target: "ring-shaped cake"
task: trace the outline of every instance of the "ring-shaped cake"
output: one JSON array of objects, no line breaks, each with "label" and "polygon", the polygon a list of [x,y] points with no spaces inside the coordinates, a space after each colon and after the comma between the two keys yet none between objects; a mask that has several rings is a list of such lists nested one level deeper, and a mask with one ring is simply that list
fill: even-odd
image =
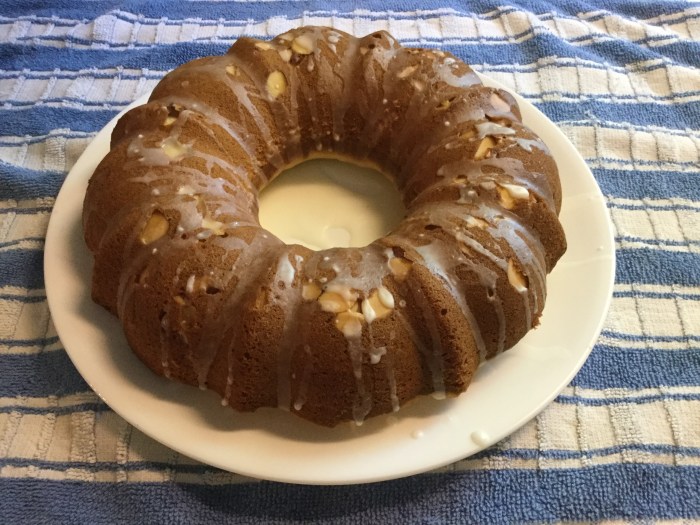
[{"label": "ring-shaped cake", "polygon": [[[506,91],[485,87],[468,66],[447,52],[402,47],[383,30],[359,39],[332,28],[301,27],[267,41],[240,37],[226,55],[196,59],[167,74],[153,91],[149,102],[128,112],[115,126],[110,151],[91,177],[84,203],[83,220],[86,243],[94,255],[93,299],[119,317],[131,348],[154,373],[220,393],[223,402],[242,412],[276,406],[326,426],[392,412],[417,395],[452,396],[465,391],[479,363],[511,347],[538,323],[546,297],[546,276],[567,247],[559,217],[561,190],[556,166],[545,144],[521,122],[517,103]],[[287,245],[258,224],[258,192],[284,169],[313,157],[333,157],[376,167],[394,180],[406,206],[407,216],[393,231],[365,247],[314,251],[299,245]]]}]

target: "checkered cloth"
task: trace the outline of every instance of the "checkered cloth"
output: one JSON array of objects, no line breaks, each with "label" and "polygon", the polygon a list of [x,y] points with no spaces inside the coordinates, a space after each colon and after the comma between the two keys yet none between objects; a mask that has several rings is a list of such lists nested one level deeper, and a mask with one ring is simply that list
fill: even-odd
[{"label": "checkered cloth", "polygon": [[[454,0],[418,0],[350,2],[278,0],[183,1],[97,0],[86,2],[36,0],[29,2],[4,2],[0,9],[0,480],[0,523],[290,523],[300,521],[343,523],[435,523],[551,521],[674,521],[700,517],[700,130],[700,4],[679,2],[561,1],[558,6],[535,0],[465,3]],[[241,35],[267,38],[302,24],[331,25],[360,36],[384,28],[406,45],[447,49],[534,103],[564,131],[588,162],[606,198],[615,227],[618,263],[612,308],[600,338],[582,371],[547,409],[513,435],[480,454],[433,472],[373,486],[307,487],[256,481],[199,464],[151,440],[120,418],[91,391],[72,366],[51,323],[44,290],[42,256],[47,223],[61,182],[92,138],[121,108],[152,88],[167,71],[194,57],[222,53]]]}]

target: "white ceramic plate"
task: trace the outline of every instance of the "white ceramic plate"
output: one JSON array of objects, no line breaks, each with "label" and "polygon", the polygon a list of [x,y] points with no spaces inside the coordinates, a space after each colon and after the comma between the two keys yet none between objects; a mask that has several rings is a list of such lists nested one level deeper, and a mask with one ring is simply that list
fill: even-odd
[{"label": "white ceramic plate", "polygon": [[[443,466],[475,453],[505,437],[535,416],[567,385],[585,361],[598,336],[609,307],[614,279],[614,242],[612,229],[602,194],[580,155],[553,123],[528,102],[518,96],[525,123],[535,130],[551,148],[560,168],[564,197],[561,217],[568,239],[568,250],[549,277],[547,305],[539,328],[528,334],[516,347],[481,366],[466,394],[452,400],[436,401],[428,397],[413,401],[396,415],[371,419],[359,428],[351,423],[332,429],[321,428],[276,409],[264,409],[252,414],[238,414],[220,405],[217,395],[155,377],[130,351],[117,320],[90,300],[91,256],[82,239],[81,215],[82,203],[89,177],[109,148],[109,138],[117,116],[99,133],[70,172],[56,200],[47,235],[45,249],[46,291],[53,321],[66,351],[85,380],[110,407],[145,434],[188,456],[223,469],[258,478],[308,484],[336,484],[370,482],[406,476]],[[145,103],[144,96],[133,105]],[[486,78],[489,85],[499,85]]]}]

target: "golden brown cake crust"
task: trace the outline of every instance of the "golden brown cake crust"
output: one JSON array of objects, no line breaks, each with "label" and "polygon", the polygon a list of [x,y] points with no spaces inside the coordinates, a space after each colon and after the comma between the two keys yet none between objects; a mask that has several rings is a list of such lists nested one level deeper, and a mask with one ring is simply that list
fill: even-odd
[{"label": "golden brown cake crust", "polygon": [[[224,403],[244,412],[275,405],[319,424],[330,426],[393,411],[420,394],[455,395],[465,391],[479,363],[512,346],[537,323],[546,299],[546,276],[567,247],[560,221],[561,189],[556,166],[545,144],[522,124],[516,101],[507,92],[483,86],[470,67],[446,52],[401,47],[386,31],[358,38],[331,28],[301,27],[266,42],[241,37],[224,56],[200,58],[173,70],[157,85],[148,103],[128,112],[114,128],[111,151],[96,169],[86,193],[83,216],[86,243],[94,255],[93,299],[119,317],[132,350],[157,374],[219,392]],[[408,216],[394,231],[366,247],[313,251],[298,245],[288,246],[259,226],[257,192],[286,166],[317,155],[337,156],[371,164],[393,177],[403,196]]]}]

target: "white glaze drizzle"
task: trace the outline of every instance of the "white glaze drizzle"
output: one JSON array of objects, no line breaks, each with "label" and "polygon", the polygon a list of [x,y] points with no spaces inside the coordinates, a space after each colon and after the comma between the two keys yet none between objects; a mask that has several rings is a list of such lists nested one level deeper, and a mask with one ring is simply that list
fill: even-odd
[{"label": "white glaze drizzle", "polygon": [[[285,288],[278,290],[271,294],[271,299],[283,312],[282,332],[277,345],[277,406],[285,410],[290,410],[292,401],[292,384],[291,375],[293,352],[297,345],[297,339],[294,335],[297,331],[301,313],[302,298],[299,287],[293,288],[293,283],[298,270],[304,260],[300,256],[293,257],[297,267],[293,266],[289,258],[289,249],[284,249],[280,255],[276,273],[273,282],[282,282]],[[310,348],[306,344],[303,349],[310,355]],[[304,376],[308,378],[308,373],[305,369]]]},{"label": "white glaze drizzle", "polygon": [[290,287],[294,279],[296,271],[289,258],[289,253],[285,251],[280,257],[278,262],[276,274],[274,282],[281,283],[286,287]]},{"label": "white glaze drizzle", "polygon": [[515,135],[516,131],[512,128],[507,127],[494,122],[488,121],[478,123],[475,127],[477,131],[478,135],[477,136],[482,139],[487,136],[504,135]]},{"label": "white glaze drizzle", "polygon": [[486,349],[480,328],[475,317],[466,301],[461,289],[461,285],[457,280],[453,272],[451,272],[452,266],[445,258],[446,254],[435,245],[430,244],[422,246],[416,247],[416,251],[421,255],[423,264],[430,270],[432,274],[437,276],[444,282],[469,324],[481,360],[484,360],[486,356]]},{"label": "white glaze drizzle", "polygon": [[532,148],[535,147],[543,151],[543,152],[548,153],[548,150],[544,144],[540,139],[528,139],[519,137],[514,139],[518,146],[528,152],[532,152]]},{"label": "white glaze drizzle", "polygon": [[415,330],[407,321],[404,316],[400,316],[405,328],[418,348],[427,358],[428,365],[430,369],[433,383],[433,394],[438,397],[445,397],[445,384],[444,371],[443,348],[441,336],[435,318],[435,312],[428,302],[421,287],[418,283],[412,290],[412,298],[422,312],[423,320],[427,326],[431,341],[431,349],[426,348],[418,336]]}]

